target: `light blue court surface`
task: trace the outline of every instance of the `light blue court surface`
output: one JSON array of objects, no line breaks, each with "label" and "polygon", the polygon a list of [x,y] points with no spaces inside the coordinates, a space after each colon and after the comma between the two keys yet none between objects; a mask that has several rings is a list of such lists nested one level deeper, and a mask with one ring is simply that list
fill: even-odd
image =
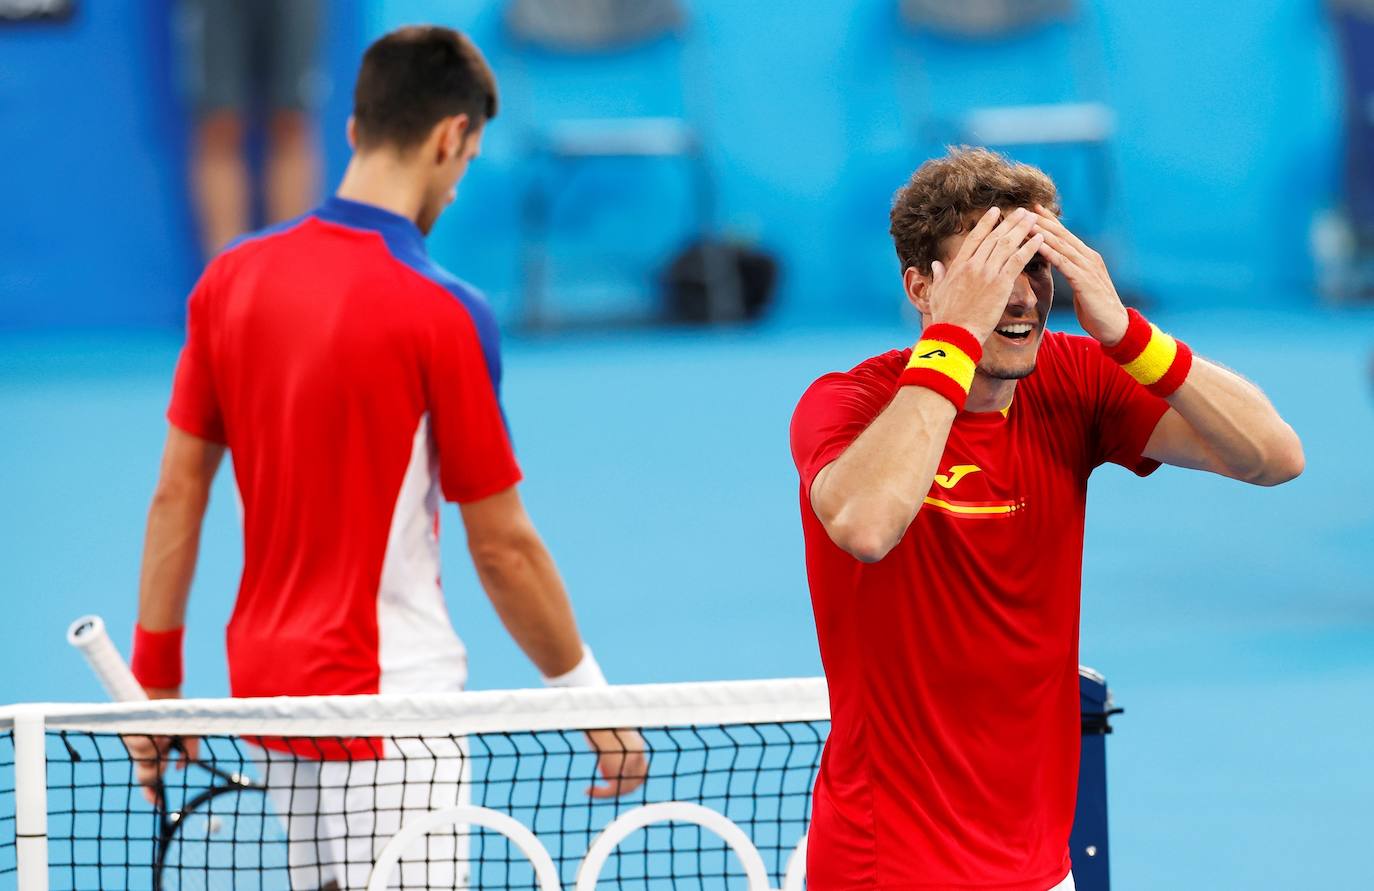
[{"label": "light blue court surface", "polygon": [[[1368,384],[1374,313],[1157,313],[1201,352],[1242,371],[1262,385],[1305,439],[1308,471],[1294,484],[1271,491],[1166,468],[1144,482],[1112,467],[1093,478],[1085,569],[1083,661],[1104,671],[1126,712],[1109,744],[1113,874],[1117,891],[1168,889],[1350,889],[1374,887],[1370,803],[1374,798],[1374,479],[1374,396]],[[525,497],[572,590],[582,625],[614,680],[630,682],[808,675],[819,671],[802,563],[796,484],[785,435],[791,408],[811,378],[912,339],[910,328],[624,336],[508,343],[506,404],[526,474]],[[163,432],[162,414],[179,338],[171,335],[7,336],[0,343],[0,584],[8,610],[0,655],[0,701],[99,698],[100,689],[61,640],[68,621],[84,611],[102,613],[121,643],[132,629],[142,528]],[[187,693],[225,694],[222,633],[235,589],[240,549],[234,500],[225,476],[213,502],[190,619]],[[445,584],[458,629],[471,647],[473,687],[533,685],[538,678],[504,634],[467,568],[455,509],[445,512]]]}]

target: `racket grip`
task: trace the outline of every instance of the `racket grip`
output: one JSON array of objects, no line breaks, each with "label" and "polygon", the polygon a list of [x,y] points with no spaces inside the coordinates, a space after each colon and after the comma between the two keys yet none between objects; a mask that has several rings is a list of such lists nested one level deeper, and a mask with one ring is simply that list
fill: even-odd
[{"label": "racket grip", "polygon": [[128,665],[108,636],[103,621],[99,616],[89,615],[77,619],[69,628],[67,635],[68,643],[79,650],[111,698],[117,701],[136,701],[148,699],[145,691],[135,678]]}]

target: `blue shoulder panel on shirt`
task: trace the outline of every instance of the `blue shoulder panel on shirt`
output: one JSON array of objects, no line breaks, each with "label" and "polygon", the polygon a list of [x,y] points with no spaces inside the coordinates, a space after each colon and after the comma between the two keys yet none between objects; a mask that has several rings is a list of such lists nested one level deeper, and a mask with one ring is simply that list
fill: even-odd
[{"label": "blue shoulder panel on shirt", "polygon": [[502,370],[501,366],[499,329],[493,312],[484,296],[477,289],[453,275],[431,260],[421,246],[404,237],[394,237],[391,232],[383,231],[382,234],[393,256],[423,276],[447,289],[466,309],[477,332],[492,385],[499,398]]},{"label": "blue shoulder panel on shirt", "polygon": [[422,274],[444,287],[464,306],[472,320],[483,350],[484,356],[494,389],[499,390],[502,374],[502,366],[500,352],[500,332],[494,313],[484,295],[475,287],[453,275],[426,256],[422,267],[416,267]]},{"label": "blue shoulder panel on shirt", "polygon": [[[430,259],[425,248],[424,237],[413,221],[379,206],[334,196],[327,199],[313,214],[326,223],[379,234],[392,257],[427,279],[444,288],[463,306],[474,326],[490,381],[499,406],[501,374],[499,331],[494,314],[487,302],[477,289],[455,277]],[[275,234],[293,223],[288,223],[261,234]]]}]

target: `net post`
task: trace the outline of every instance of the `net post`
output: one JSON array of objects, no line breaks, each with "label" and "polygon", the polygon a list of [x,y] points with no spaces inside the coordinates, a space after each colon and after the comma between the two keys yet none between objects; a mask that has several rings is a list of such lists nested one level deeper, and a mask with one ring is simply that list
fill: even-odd
[{"label": "net post", "polygon": [[15,821],[18,891],[48,891],[47,776],[45,721],[41,710],[22,707],[15,709],[13,729],[15,784]]}]

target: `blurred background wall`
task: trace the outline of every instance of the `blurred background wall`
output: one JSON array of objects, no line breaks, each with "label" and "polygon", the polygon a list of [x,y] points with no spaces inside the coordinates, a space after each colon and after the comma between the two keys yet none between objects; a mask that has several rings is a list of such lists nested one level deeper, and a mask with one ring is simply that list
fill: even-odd
[{"label": "blurred background wall", "polygon": [[[1164,0],[1148,3],[1087,2],[1072,23],[989,45],[912,33],[890,0],[796,0],[787,4],[694,0],[680,43],[572,61],[524,52],[507,34],[500,3],[475,0],[339,0],[329,4],[322,55],[328,90],[321,117],[327,188],[337,181],[347,157],[344,129],[358,53],[370,38],[401,23],[432,20],[463,28],[484,48],[502,80],[505,104],[454,207],[430,239],[435,257],[484,289],[508,321],[515,311],[520,266],[519,233],[529,134],[550,109],[575,115],[685,114],[699,126],[718,191],[717,226],[776,254],[782,269],[773,317],[786,325],[893,318],[901,301],[885,224],[889,196],[917,164],[940,147],[924,122],[975,104],[1034,103],[1086,98],[1107,102],[1117,117],[1111,152],[1119,274],[1145,297],[1172,308],[1196,305],[1289,306],[1315,300],[1308,234],[1316,215],[1334,202],[1339,170],[1339,80],[1326,12],[1316,0],[1274,0],[1216,5]],[[187,134],[174,9],[170,1],[79,3],[71,20],[0,25],[0,326],[10,329],[177,326],[184,296],[200,265],[185,183]],[[589,233],[627,268],[651,279],[686,237],[684,201],[669,160],[629,169],[592,169],[562,196],[556,231]],[[1093,184],[1065,182],[1069,221],[1092,200]]]}]

